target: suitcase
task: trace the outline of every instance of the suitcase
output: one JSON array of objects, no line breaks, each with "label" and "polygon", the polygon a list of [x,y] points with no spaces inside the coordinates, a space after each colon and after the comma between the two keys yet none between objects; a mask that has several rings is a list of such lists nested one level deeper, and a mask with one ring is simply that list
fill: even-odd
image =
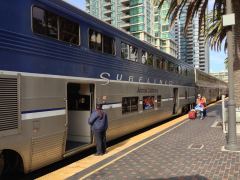
[{"label": "suitcase", "polygon": [[188,117],[190,119],[195,120],[196,118],[197,113],[196,112],[195,110],[191,110],[190,112],[189,110]]}]

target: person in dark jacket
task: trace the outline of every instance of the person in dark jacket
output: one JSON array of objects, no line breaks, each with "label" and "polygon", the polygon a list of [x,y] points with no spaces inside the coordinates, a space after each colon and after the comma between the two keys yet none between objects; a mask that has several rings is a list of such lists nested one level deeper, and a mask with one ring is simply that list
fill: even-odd
[{"label": "person in dark jacket", "polygon": [[108,126],[108,119],[107,115],[102,109],[102,104],[97,104],[96,106],[96,110],[92,112],[88,121],[89,125],[91,125],[91,128],[93,132],[96,144],[96,151],[97,151],[95,155],[102,155],[106,153],[106,133]]}]

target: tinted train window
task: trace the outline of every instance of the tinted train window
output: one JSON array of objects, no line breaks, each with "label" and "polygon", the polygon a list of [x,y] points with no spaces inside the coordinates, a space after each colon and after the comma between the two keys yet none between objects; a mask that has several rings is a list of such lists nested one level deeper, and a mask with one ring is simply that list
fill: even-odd
[{"label": "tinted train window", "polygon": [[79,44],[79,25],[61,17],[59,20],[60,26],[59,30],[60,30],[59,34],[60,36],[60,40],[74,44]]},{"label": "tinted train window", "polygon": [[89,29],[89,48],[92,49],[102,52],[110,54],[115,55],[115,40],[113,38],[103,35],[99,32],[96,31],[92,29]]},{"label": "tinted train window", "polygon": [[155,108],[154,107],[154,96],[144,96],[143,99],[143,110],[147,110]]},{"label": "tinted train window", "polygon": [[143,50],[142,53],[142,64],[145,64],[153,66],[153,55],[152,54],[147,52]]},{"label": "tinted train window", "polygon": [[50,37],[73,44],[79,45],[79,24],[73,22],[62,17],[60,17],[56,15],[55,14],[45,10],[37,7],[33,7],[32,17],[33,31],[35,33],[43,35]]},{"label": "tinted train window", "polygon": [[100,51],[102,51],[102,37],[101,33],[98,32],[91,29],[89,31],[89,48],[92,49]]},{"label": "tinted train window", "polygon": [[161,103],[162,99],[160,94],[158,97],[157,95],[157,106],[158,108],[161,107]]},{"label": "tinted train window", "polygon": [[114,39],[107,36],[103,36],[103,52],[106,53],[114,55],[115,53],[115,43]]},{"label": "tinted train window", "polygon": [[122,100],[122,112],[123,114],[133,112],[138,111],[138,97],[123,97]]},{"label": "tinted train window", "polygon": [[137,48],[133,46],[122,42],[121,45],[121,58],[126,59],[133,61],[137,61],[138,59],[138,50]]},{"label": "tinted train window", "polygon": [[156,58],[157,68],[162,69],[164,69],[164,59],[158,58],[157,60]]},{"label": "tinted train window", "polygon": [[58,39],[58,16],[50,12],[44,10],[37,7],[33,7],[33,15],[32,13],[33,19],[33,32],[44,35],[57,39]]}]

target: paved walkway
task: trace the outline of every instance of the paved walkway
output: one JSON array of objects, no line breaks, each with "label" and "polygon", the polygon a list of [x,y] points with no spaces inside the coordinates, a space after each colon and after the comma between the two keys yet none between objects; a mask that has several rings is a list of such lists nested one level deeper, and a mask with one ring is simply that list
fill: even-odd
[{"label": "paved walkway", "polygon": [[[179,179],[183,180],[187,179],[192,180],[222,180],[240,180],[240,153],[236,152],[221,151],[226,141],[225,135],[222,130],[221,126],[216,126],[218,121],[221,121],[221,104],[219,103],[209,108],[207,117],[203,120],[180,120],[175,126],[167,128],[146,138],[111,156],[108,156],[95,164],[83,170],[79,171],[76,168],[73,174],[64,179],[74,180],[77,179],[103,180],[108,179],[118,180],[127,179],[157,179],[161,180],[166,179],[176,180]],[[111,154],[111,148],[108,154]]]}]

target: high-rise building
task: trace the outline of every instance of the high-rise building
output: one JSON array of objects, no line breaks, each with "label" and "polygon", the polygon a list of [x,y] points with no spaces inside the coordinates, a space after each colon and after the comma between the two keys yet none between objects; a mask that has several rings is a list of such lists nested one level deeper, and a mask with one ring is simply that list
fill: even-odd
[{"label": "high-rise building", "polygon": [[170,1],[165,1],[160,9],[156,6],[154,10],[155,17],[154,22],[155,22],[154,27],[155,36],[156,40],[156,44],[155,44],[157,48],[162,50],[175,57],[177,57],[177,45],[174,38],[175,36],[174,27],[169,26],[171,25],[170,19],[166,19],[167,13],[169,9],[170,5]]},{"label": "high-rise building", "polygon": [[187,63],[192,65],[196,68],[206,72],[207,73],[209,73],[209,48],[205,42],[206,41],[206,37],[204,33],[204,31],[199,32],[199,28],[198,21],[199,23],[199,18],[198,14],[194,17],[189,25],[188,25],[186,33],[184,33],[184,29],[187,12],[187,6],[184,7],[181,15],[178,19],[175,24],[175,40],[178,46],[178,58],[183,61],[187,62]]},{"label": "high-rise building", "polygon": [[96,17],[118,28],[121,28],[127,32],[131,33],[134,36],[138,38],[151,44],[154,44],[155,41],[153,25],[154,27],[154,14],[153,7],[152,3],[148,0],[86,0],[86,6],[87,12]]},{"label": "high-rise building", "polygon": [[[164,51],[176,57],[177,53],[177,49],[176,44],[174,41],[173,31],[170,30],[169,21],[166,21],[164,15],[168,14],[167,13],[168,4],[164,4],[163,8],[160,10],[155,7],[150,0],[86,0],[86,8],[87,12],[96,17],[118,28],[121,28],[132,35],[141,40],[147,42]],[[161,32],[162,29],[163,35]]]}]

